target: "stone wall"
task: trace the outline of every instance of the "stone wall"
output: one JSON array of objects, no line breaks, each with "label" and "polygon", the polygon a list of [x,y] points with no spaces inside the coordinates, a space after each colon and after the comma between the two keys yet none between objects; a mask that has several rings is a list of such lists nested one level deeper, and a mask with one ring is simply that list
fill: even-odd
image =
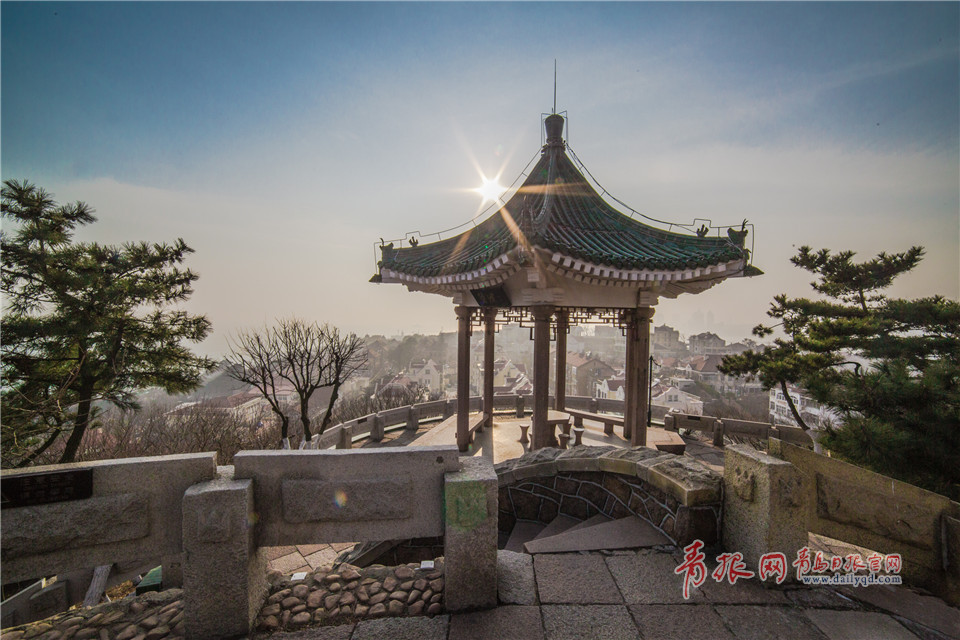
[{"label": "stone wall", "polygon": [[904,581],[924,587],[954,604],[960,604],[960,505],[943,496],[797,446],[771,439],[771,454],[794,466],[803,480],[797,497],[803,508],[806,527],[809,531],[886,554],[898,553],[902,556]]},{"label": "stone wall", "polygon": [[499,485],[499,503],[498,526],[501,533],[508,533],[518,520],[548,523],[559,514],[585,519],[600,513],[615,518],[635,515],[649,522],[676,544],[683,546],[698,538],[708,545],[719,542],[721,522],[722,483],[720,475],[691,459],[644,448],[626,449],[611,447],[577,447],[569,450],[541,449],[496,466]]},{"label": "stone wall", "polygon": [[213,479],[217,471],[215,453],[199,453],[44,466],[21,470],[4,470],[1,477],[5,480],[86,469],[92,470],[92,494],[89,498],[5,509],[3,513],[2,544],[3,580],[12,582],[107,564],[156,559],[162,563],[165,584],[179,586],[181,579],[181,510],[184,493],[191,485]]}]

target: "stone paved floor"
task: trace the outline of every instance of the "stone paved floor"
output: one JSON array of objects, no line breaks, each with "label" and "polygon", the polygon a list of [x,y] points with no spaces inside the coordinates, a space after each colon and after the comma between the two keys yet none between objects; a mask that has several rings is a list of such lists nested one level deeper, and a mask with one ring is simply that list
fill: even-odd
[{"label": "stone paved floor", "polygon": [[765,588],[755,581],[738,581],[736,585],[714,583],[695,590],[690,600],[683,600],[681,577],[671,572],[681,559],[675,549],[599,553],[542,555],[533,557],[501,551],[500,606],[488,611],[443,615],[432,618],[402,618],[373,620],[270,636],[271,640],[355,640],[379,638],[422,640],[659,640],[739,640],[776,638],[810,640],[960,640],[960,610],[902,587],[848,588],[842,592],[824,586],[814,589],[798,586]]}]

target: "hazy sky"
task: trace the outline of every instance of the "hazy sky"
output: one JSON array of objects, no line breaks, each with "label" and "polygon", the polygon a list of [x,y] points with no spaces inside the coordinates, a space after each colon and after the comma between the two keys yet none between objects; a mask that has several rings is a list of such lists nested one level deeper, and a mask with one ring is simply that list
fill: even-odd
[{"label": "hazy sky", "polygon": [[569,114],[568,143],[608,191],[644,214],[685,224],[704,217],[716,224],[737,224],[745,218],[756,226],[755,262],[766,276],[728,281],[703,294],[661,301],[654,319],[688,334],[710,329],[729,339],[747,336],[777,293],[808,295],[810,278],[787,262],[799,245],[857,250],[862,258],[923,244],[926,260],[890,292],[899,296],[960,295],[959,3],[655,3],[2,3],[2,178],[28,178],[65,201],[86,200],[100,219],[80,236],[105,242],[186,240],[196,251],[187,264],[201,275],[188,308],[208,314],[216,331],[200,350],[222,354],[227,334],[283,316],[300,315],[362,333],[434,332],[456,328],[449,299],[366,282],[374,272],[378,239],[444,229],[467,221],[478,212],[481,172],[509,185],[541,147],[540,114],[552,109],[554,59],[558,60],[557,108]]}]

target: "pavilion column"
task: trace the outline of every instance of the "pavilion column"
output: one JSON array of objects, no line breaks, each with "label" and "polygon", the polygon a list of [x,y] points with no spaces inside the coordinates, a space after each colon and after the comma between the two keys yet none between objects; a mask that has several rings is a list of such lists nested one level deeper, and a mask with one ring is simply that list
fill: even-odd
[{"label": "pavilion column", "polygon": [[650,349],[650,325],[654,312],[653,308],[645,307],[628,311],[626,319],[627,328],[626,363],[627,367],[625,385],[626,399],[624,437],[630,440],[632,446],[646,446],[646,435],[648,412],[648,389],[650,381],[649,361]]},{"label": "pavilion column", "polygon": [[630,441],[637,421],[638,404],[638,375],[636,351],[637,341],[637,314],[635,308],[622,312],[621,322],[624,327],[626,336],[625,369],[624,392],[625,397],[624,406],[624,419],[623,438]]},{"label": "pavilion column", "polygon": [[567,341],[567,333],[569,326],[569,312],[566,310],[558,310],[556,313],[556,355],[555,390],[555,408],[562,412],[565,408],[566,363]]},{"label": "pavilion column", "polygon": [[484,323],[484,360],[483,369],[484,373],[483,386],[483,403],[485,419],[485,425],[492,428],[493,424],[494,398],[494,351],[495,321],[497,314],[497,309],[485,309],[483,313]]},{"label": "pavilion column", "polygon": [[553,310],[552,306],[535,306],[531,308],[534,322],[534,332],[533,393],[534,397],[533,408],[531,450],[557,445],[550,431],[547,421],[548,414],[549,378],[549,343],[550,321]]},{"label": "pavilion column", "polygon": [[457,431],[456,440],[458,448],[461,452],[466,451],[469,445],[469,395],[470,344],[472,308],[458,305],[455,309],[458,319],[457,385]]}]

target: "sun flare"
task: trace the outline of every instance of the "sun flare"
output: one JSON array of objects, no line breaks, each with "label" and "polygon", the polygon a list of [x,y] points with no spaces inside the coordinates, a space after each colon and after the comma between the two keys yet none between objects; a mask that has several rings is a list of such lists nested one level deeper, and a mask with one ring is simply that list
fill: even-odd
[{"label": "sun flare", "polygon": [[500,185],[497,178],[489,179],[483,177],[483,185],[473,190],[483,197],[483,203],[496,201],[505,190],[504,186]]}]

